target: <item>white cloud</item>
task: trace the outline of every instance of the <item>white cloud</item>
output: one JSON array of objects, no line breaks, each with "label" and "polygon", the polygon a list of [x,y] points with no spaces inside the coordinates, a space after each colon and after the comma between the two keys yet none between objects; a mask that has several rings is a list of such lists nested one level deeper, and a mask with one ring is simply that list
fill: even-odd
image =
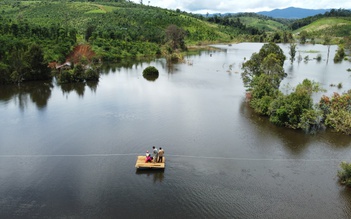
[{"label": "white cloud", "polygon": [[[242,1],[228,0],[151,0],[147,1],[143,0],[143,4],[148,5],[171,9],[173,10],[180,9],[181,11],[185,11],[195,13],[215,13],[238,12],[250,12],[267,11],[275,9],[280,9],[290,7],[296,7],[310,9],[328,9],[333,8],[337,9],[342,8],[347,9],[351,9],[351,1],[343,0],[308,0],[310,1],[302,0],[272,0],[268,1],[258,0],[246,0]],[[132,0],[133,2],[140,3],[140,0]]]}]

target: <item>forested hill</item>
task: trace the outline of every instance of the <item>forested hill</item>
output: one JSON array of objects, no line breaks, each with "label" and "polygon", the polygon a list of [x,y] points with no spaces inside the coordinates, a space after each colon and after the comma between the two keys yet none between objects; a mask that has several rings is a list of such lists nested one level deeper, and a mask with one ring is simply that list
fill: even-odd
[{"label": "forested hill", "polygon": [[[74,1],[61,0],[51,1],[47,0],[25,1],[0,0],[0,83],[19,82],[25,80],[46,79],[40,72],[46,72],[46,66],[53,61],[60,63],[66,62],[69,55],[77,45],[85,45],[85,49],[90,48],[94,50],[89,54],[95,54],[88,57],[82,55],[80,60],[86,63],[99,60],[117,61],[123,58],[134,58],[169,53],[184,48],[184,44],[191,45],[214,43],[226,43],[242,41],[252,41],[286,43],[294,40],[291,32],[323,17],[311,17],[300,20],[291,21],[282,19],[274,19],[264,16],[254,16],[250,14],[243,14],[238,16],[224,15],[208,17],[184,12],[177,10],[169,10],[131,2],[127,0],[86,0]],[[337,10],[331,10],[327,16],[348,16],[347,11]],[[349,24],[345,24],[338,33],[344,33],[348,31]],[[179,47],[173,42],[178,41]]]},{"label": "forested hill", "polygon": [[[229,41],[241,33],[240,29],[235,27],[231,28],[205,21],[185,13],[137,4],[126,1],[76,1],[6,1],[0,1],[0,9],[1,29],[2,35],[12,35],[16,38],[20,38],[23,36],[30,37],[32,41],[40,41],[45,48],[45,57],[46,61],[55,60],[63,61],[68,49],[67,45],[62,45],[63,38],[71,46],[75,43],[82,43],[86,42],[91,44],[98,55],[104,58],[113,60],[127,56],[133,56],[153,54],[160,51],[154,48],[165,43],[165,31],[168,26],[172,24],[181,28],[186,32],[186,43],[225,41]],[[62,51],[58,51],[46,42],[53,39],[60,44]]]},{"label": "forested hill", "polygon": [[[0,83],[17,82],[31,80],[44,79],[48,77],[39,72],[46,72],[45,68],[49,62],[55,61],[62,64],[77,45],[87,45],[95,52],[94,60],[88,60],[84,55],[81,57],[83,62],[89,62],[99,60],[117,61],[123,58],[136,58],[146,56],[152,56],[177,49],[174,43],[170,43],[170,38],[180,41],[178,45],[221,42],[230,42],[241,36],[247,40],[251,34],[239,24],[240,28],[233,21],[231,26],[208,21],[202,17],[179,11],[170,10],[138,4],[123,0],[117,1],[96,0],[92,1],[50,1],[46,0],[40,1],[22,1],[0,0]],[[32,58],[35,51],[37,62]],[[31,69],[32,74],[28,74]]]}]

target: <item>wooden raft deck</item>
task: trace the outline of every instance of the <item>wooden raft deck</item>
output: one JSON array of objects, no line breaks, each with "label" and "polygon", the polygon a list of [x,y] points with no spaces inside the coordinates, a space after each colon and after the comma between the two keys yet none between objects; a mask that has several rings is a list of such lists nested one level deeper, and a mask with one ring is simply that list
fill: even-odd
[{"label": "wooden raft deck", "polygon": [[164,169],[165,167],[165,157],[163,157],[163,162],[161,163],[154,163],[150,162],[146,163],[145,164],[146,156],[138,156],[137,159],[135,167],[138,169]]}]

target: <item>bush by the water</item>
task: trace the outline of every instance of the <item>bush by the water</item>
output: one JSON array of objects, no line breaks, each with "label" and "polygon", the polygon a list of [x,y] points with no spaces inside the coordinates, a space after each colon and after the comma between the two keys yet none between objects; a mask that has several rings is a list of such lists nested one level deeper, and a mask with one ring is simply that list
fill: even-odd
[{"label": "bush by the water", "polygon": [[146,68],[143,71],[143,76],[146,80],[150,81],[154,81],[158,78],[159,74],[159,72],[154,66],[150,66]]},{"label": "bush by the water", "polygon": [[159,75],[159,71],[154,66],[150,66],[146,68],[143,70],[143,75],[146,76],[157,76]]},{"label": "bush by the water", "polygon": [[343,170],[339,170],[337,176],[338,174],[339,179],[341,184],[348,186],[351,186],[351,164],[346,162],[342,162],[340,165],[340,166],[342,169]]}]

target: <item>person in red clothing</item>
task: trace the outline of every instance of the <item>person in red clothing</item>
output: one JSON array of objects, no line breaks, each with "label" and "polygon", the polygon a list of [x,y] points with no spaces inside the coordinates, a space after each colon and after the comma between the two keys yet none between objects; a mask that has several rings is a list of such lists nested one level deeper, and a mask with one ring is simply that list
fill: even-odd
[{"label": "person in red clothing", "polygon": [[146,151],[146,161],[144,162],[148,163],[146,162],[151,162],[152,160],[151,156],[150,155],[149,151]]}]

